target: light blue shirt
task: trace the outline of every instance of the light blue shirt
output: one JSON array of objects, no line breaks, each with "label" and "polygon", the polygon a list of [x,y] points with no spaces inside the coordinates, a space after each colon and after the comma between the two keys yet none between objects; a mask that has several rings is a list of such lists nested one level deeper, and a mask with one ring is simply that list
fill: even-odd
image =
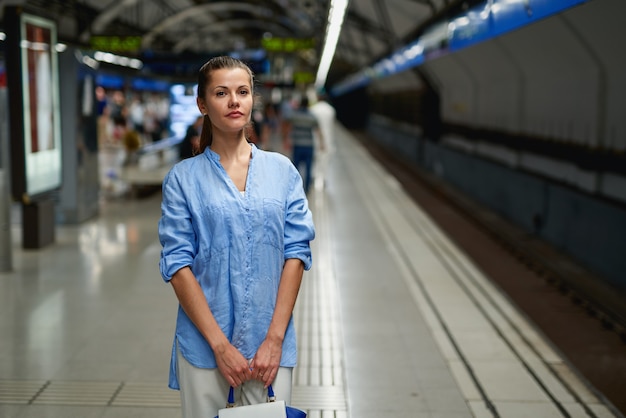
[{"label": "light blue shirt", "polygon": [[[285,260],[293,258],[302,260],[305,270],[309,270],[312,262],[310,244],[315,235],[312,217],[299,173],[288,158],[278,153],[266,152],[251,144],[251,156],[244,194],[240,193],[220,163],[220,156],[208,148],[200,155],[179,162],[172,168],[163,181],[162,217],[159,222],[159,236],[162,247],[160,269],[163,278],[167,283],[179,269],[189,265],[200,284],[212,313],[226,336],[245,358],[252,359],[264,339],[274,311],[281,274]],[[217,368],[215,357],[208,343],[179,305],[171,362],[169,387],[179,389],[176,374],[176,346],[192,365],[202,368]],[[296,338],[292,317],[286,330],[280,366],[293,367],[296,363]]]}]

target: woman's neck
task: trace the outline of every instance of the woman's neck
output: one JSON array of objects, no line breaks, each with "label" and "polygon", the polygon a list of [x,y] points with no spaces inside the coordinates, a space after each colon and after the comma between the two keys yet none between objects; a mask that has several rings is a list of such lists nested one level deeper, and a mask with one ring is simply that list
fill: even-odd
[{"label": "woman's neck", "polygon": [[250,145],[247,141],[243,132],[232,135],[220,135],[214,136],[210,149],[219,155],[222,162],[244,160],[249,159],[251,151]]}]

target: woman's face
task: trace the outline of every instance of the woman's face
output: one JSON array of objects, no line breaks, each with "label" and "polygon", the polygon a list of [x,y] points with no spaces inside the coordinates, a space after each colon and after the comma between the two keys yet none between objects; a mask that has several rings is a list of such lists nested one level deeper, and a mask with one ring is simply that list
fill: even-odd
[{"label": "woman's face", "polygon": [[249,122],[251,118],[251,113],[253,106],[253,98],[251,82],[249,74],[243,69],[236,68],[232,69],[224,69],[214,70],[211,75],[211,82],[208,84],[204,93],[204,99],[198,97],[198,107],[202,113],[208,114],[213,126],[214,131],[235,132],[242,130]]}]

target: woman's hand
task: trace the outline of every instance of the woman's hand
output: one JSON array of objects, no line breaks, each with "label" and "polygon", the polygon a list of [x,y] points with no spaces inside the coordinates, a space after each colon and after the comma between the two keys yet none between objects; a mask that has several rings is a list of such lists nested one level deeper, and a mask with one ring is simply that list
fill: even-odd
[{"label": "woman's hand", "polygon": [[228,342],[214,350],[214,352],[218,368],[220,372],[232,387],[238,387],[243,383],[253,378],[250,365],[243,355],[231,344]]},{"label": "woman's hand", "polygon": [[279,367],[282,354],[282,340],[275,338],[266,338],[259,348],[250,365],[252,372],[252,378],[263,382],[265,389],[275,380]]}]

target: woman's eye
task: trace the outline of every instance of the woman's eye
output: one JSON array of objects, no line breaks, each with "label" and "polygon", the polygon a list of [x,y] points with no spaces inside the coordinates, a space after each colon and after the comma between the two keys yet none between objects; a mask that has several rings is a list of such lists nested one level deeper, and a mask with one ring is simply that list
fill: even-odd
[{"label": "woman's eye", "polygon": [[246,90],[242,90],[241,89],[240,94],[244,95],[248,94],[248,91]]}]

